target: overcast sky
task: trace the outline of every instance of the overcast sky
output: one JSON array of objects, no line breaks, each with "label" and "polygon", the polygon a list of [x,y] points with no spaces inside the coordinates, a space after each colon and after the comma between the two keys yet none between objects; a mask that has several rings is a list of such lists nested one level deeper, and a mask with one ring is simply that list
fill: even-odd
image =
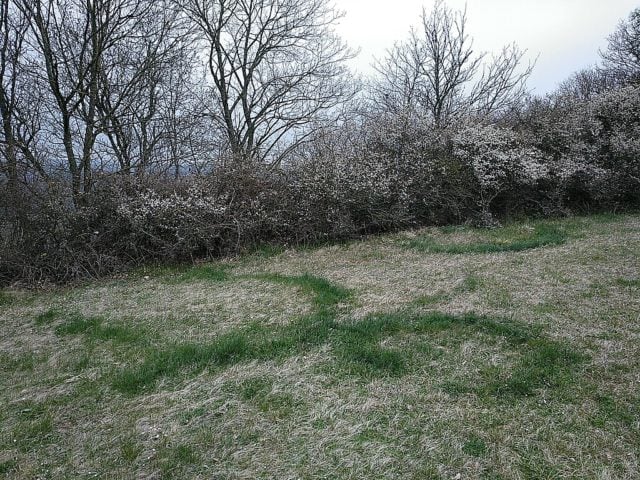
[{"label": "overcast sky", "polygon": [[[505,44],[516,42],[521,49],[526,49],[530,60],[538,59],[529,84],[535,93],[542,94],[551,90],[561,81],[575,71],[596,63],[598,59],[598,49],[606,46],[606,38],[634,8],[640,6],[640,1],[635,0],[447,0],[447,4],[454,9],[463,9],[467,5],[468,33],[474,40],[474,48],[478,51],[498,52]],[[360,49],[360,54],[353,64],[354,69],[363,74],[370,74],[373,57],[381,58],[394,42],[406,38],[411,25],[418,26],[422,5],[429,11],[433,5],[433,0],[335,0],[336,7],[346,13],[337,30],[352,48]]]}]

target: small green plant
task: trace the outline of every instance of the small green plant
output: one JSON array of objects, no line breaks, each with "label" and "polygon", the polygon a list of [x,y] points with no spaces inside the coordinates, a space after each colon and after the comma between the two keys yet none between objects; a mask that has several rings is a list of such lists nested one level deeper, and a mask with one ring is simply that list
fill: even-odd
[{"label": "small green plant", "polygon": [[636,399],[636,401],[624,403],[607,394],[597,394],[595,397],[598,408],[598,414],[592,418],[592,423],[599,428],[605,427],[606,423],[611,421],[618,422],[628,428],[633,428],[634,423],[640,416],[640,399]]},{"label": "small green plant", "polygon": [[473,434],[463,446],[462,451],[470,456],[479,457],[483,456],[487,452],[487,448],[486,444],[483,439]]},{"label": "small green plant", "polygon": [[18,466],[18,462],[14,459],[9,459],[11,460],[1,461],[0,464],[0,474],[6,474],[16,470]]},{"label": "small green plant", "polygon": [[54,425],[53,418],[46,409],[41,412],[37,411],[24,413],[24,411],[20,412],[21,420],[13,429],[13,442],[22,452],[26,452],[35,447],[48,444],[53,441],[54,431]]},{"label": "small green plant", "polygon": [[249,401],[259,397],[264,397],[271,391],[273,382],[270,379],[261,377],[253,377],[255,378],[250,378],[244,381],[240,388],[240,396],[244,401]]},{"label": "small green plant", "polygon": [[133,439],[129,438],[124,440],[121,444],[120,449],[122,457],[124,460],[130,463],[134,462],[138,457],[142,451],[142,446]]},{"label": "small green plant", "polygon": [[460,285],[456,288],[456,292],[460,292],[462,293],[469,292],[469,293],[477,291],[482,285],[482,279],[472,274],[468,274],[463,280]]},{"label": "small green plant", "polygon": [[248,356],[249,348],[245,337],[237,333],[230,334],[221,336],[211,343],[206,345],[201,345],[189,343],[177,345],[166,349],[154,350],[147,356],[141,365],[133,368],[126,369],[118,374],[113,383],[114,388],[124,393],[137,393],[151,386],[159,377],[175,375],[183,369],[189,367],[197,369],[201,369],[207,366],[222,366],[237,362]]},{"label": "small green plant", "polygon": [[191,445],[183,444],[172,446],[166,446],[160,449],[158,453],[161,469],[163,475],[162,478],[183,478],[183,476],[177,474],[181,469],[195,464],[199,461],[199,457],[196,451]]}]

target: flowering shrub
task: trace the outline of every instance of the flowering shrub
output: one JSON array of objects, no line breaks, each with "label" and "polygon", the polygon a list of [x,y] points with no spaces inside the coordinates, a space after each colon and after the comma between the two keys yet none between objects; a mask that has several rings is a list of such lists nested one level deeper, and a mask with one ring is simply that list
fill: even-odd
[{"label": "flowering shrub", "polygon": [[[19,211],[6,205],[0,212],[0,283],[22,279],[29,282],[60,281],[106,274],[149,261],[183,261],[237,253],[265,243],[294,244],[324,241],[427,224],[471,221],[492,226],[503,215],[526,213],[549,215],[640,205],[640,93],[637,87],[626,87],[587,99],[558,98],[532,106],[519,123],[492,125],[472,123],[437,131],[419,123],[410,126],[402,118],[382,117],[354,123],[317,137],[284,166],[270,170],[256,164],[240,164],[232,168],[218,168],[204,176],[140,178],[114,175],[94,176],[95,188],[75,207],[68,197],[64,181],[33,184],[21,194]],[[5,183],[0,182],[0,199],[10,197]]]},{"label": "flowering shrub", "polygon": [[491,126],[474,125],[466,127],[453,137],[454,155],[465,163],[471,170],[478,186],[478,196],[477,200],[481,222],[490,224],[494,222],[491,210],[491,202],[500,194],[506,190],[516,188],[524,184],[533,184],[549,175],[548,167],[545,163],[543,153],[535,147],[524,145],[515,132],[510,129]]},{"label": "flowering shrub", "polygon": [[628,86],[605,93],[594,100],[594,113],[596,118],[601,124],[602,132],[597,139],[598,156],[597,165],[606,172],[608,188],[602,193],[619,205],[640,202],[640,86]]}]

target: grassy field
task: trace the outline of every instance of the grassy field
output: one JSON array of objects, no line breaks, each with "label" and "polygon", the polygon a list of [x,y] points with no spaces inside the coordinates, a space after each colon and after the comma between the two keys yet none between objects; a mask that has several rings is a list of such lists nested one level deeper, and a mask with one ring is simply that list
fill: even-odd
[{"label": "grassy field", "polygon": [[0,477],[22,479],[45,478],[359,479],[368,478],[437,479],[628,479],[640,477],[640,215],[626,215],[515,223],[498,229],[434,228],[315,249],[278,251],[269,248],[241,258],[184,269],[148,269],[119,278],[45,292],[0,291]]}]

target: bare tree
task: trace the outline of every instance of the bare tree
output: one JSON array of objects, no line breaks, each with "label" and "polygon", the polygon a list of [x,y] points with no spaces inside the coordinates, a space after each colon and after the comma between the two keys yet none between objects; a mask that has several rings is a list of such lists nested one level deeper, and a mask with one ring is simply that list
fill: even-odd
[{"label": "bare tree", "polygon": [[169,134],[165,127],[164,118],[167,102],[182,103],[186,85],[190,85],[193,57],[189,31],[180,19],[173,3],[169,1],[148,2],[142,19],[134,25],[128,35],[121,37],[117,45],[105,53],[101,75],[97,108],[100,119],[105,147],[115,156],[120,172],[127,174],[134,172],[142,175],[155,161],[156,151]]},{"label": "bare tree", "polygon": [[321,114],[328,114],[351,93],[346,77],[345,61],[352,57],[352,53],[333,32],[332,27],[341,15],[325,0],[182,0],[184,12],[197,24],[199,34],[207,49],[207,65],[213,92],[210,113],[221,129],[232,154],[239,160],[256,159],[276,165],[293,149],[308,139],[313,130],[312,126]]},{"label": "bare tree", "polygon": [[441,1],[437,0],[431,13],[423,10],[420,30],[412,29],[408,40],[395,45],[384,60],[375,65],[380,77],[374,88],[374,93],[388,109],[407,112],[431,123],[437,128],[446,127],[456,120],[468,116],[491,116],[503,112],[521,100],[526,92],[526,81],[532,70],[532,64],[522,66],[524,53],[515,45],[505,46],[499,54],[490,56],[484,53],[475,54],[473,44],[466,31],[467,18],[466,11],[453,11]]},{"label": "bare tree", "polygon": [[615,32],[608,37],[608,44],[606,50],[600,52],[603,62],[603,70],[610,73],[616,78],[618,82],[623,84],[640,82],[640,8],[636,8],[629,15],[628,19],[620,23]]},{"label": "bare tree", "polygon": [[0,6],[0,116],[2,123],[1,151],[4,162],[0,163],[1,171],[7,176],[9,196],[15,192],[17,181],[17,142],[14,125],[15,111],[17,107],[17,87],[19,63],[24,37],[25,23],[21,17],[19,21],[13,6],[8,2],[3,2]]},{"label": "bare tree", "polygon": [[557,96],[566,96],[573,99],[590,100],[594,98],[598,95],[617,87],[618,83],[615,76],[608,70],[596,68],[585,68],[574,73],[567,79],[560,83],[554,95]]},{"label": "bare tree", "polygon": [[41,162],[37,157],[35,142],[36,136],[40,128],[39,121],[40,93],[32,85],[30,75],[26,67],[27,63],[26,59],[29,55],[27,43],[27,36],[30,19],[17,9],[12,0],[0,4],[0,118],[2,122],[0,133],[0,173],[6,174],[10,196],[14,195],[20,178],[31,168],[40,174],[44,173]]},{"label": "bare tree", "polygon": [[189,39],[172,0],[12,0],[24,18],[29,18],[26,40],[29,50],[25,67],[34,90],[42,92],[42,127],[38,134],[39,142],[47,145],[49,164],[44,170],[55,170],[54,159],[63,160],[70,181],[73,198],[76,204],[92,189],[94,172],[104,169],[129,173],[133,170],[143,172],[152,162],[155,150],[167,134],[163,126],[163,98],[170,78],[175,82],[173,70],[182,70],[191,61]]}]

